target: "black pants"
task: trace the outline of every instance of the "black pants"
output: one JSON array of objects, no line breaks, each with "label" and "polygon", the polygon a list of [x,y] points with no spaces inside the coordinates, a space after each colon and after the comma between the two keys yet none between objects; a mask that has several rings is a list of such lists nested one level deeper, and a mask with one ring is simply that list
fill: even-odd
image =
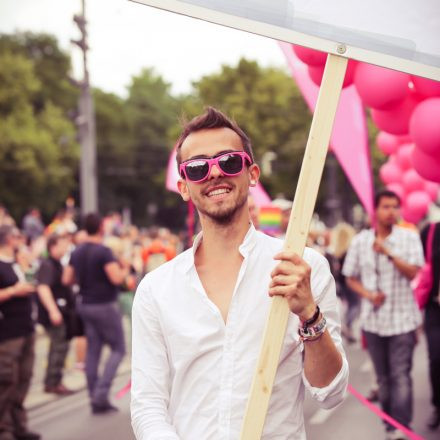
[{"label": "black pants", "polygon": [[27,420],[26,413],[23,403],[29,388],[32,375],[34,360],[34,343],[35,339],[33,334],[25,337],[21,337],[1,342],[0,345],[0,440],[12,439],[14,435],[24,434],[28,429],[26,425]]},{"label": "black pants", "polygon": [[429,368],[431,385],[432,399],[432,404],[440,409],[440,304],[430,303],[426,306],[425,323],[425,331],[427,340],[429,359]]}]

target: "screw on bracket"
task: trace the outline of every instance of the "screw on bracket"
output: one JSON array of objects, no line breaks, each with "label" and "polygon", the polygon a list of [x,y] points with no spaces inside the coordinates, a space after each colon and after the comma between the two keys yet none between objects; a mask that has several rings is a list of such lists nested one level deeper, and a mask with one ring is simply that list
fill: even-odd
[{"label": "screw on bracket", "polygon": [[343,54],[345,53],[347,49],[345,44],[341,43],[340,42],[337,46],[337,51],[339,54]]}]

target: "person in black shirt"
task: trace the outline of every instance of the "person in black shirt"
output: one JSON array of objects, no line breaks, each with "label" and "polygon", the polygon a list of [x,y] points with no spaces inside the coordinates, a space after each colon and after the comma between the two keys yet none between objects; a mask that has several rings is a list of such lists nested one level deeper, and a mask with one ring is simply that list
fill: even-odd
[{"label": "person in black shirt", "polygon": [[[111,384],[120,363],[125,353],[125,345],[122,324],[122,316],[117,302],[118,286],[123,283],[129,272],[129,264],[121,265],[115,258],[109,248],[101,244],[102,240],[102,222],[99,214],[88,214],[85,219],[85,229],[88,235],[87,240],[76,248],[72,254],[69,265],[64,269],[63,280],[64,284],[71,284],[76,280],[80,288],[79,293],[81,300],[79,307],[79,312],[83,320],[87,342],[87,350],[85,370],[93,414],[117,410],[109,401],[108,397]],[[98,376],[98,368],[103,344],[109,344],[111,352],[101,376]]]},{"label": "person in black shirt", "polygon": [[72,318],[75,307],[74,298],[70,287],[62,284],[62,276],[63,268],[60,261],[67,251],[70,244],[68,237],[53,235],[48,238],[47,245],[49,257],[42,261],[37,275],[38,285],[37,289],[39,300],[39,321],[45,328],[50,340],[50,347],[48,357],[48,361],[44,383],[46,392],[61,395],[67,395],[73,392],[62,384],[62,374],[69,345],[68,326]]},{"label": "person in black shirt", "polygon": [[32,318],[32,300],[31,296],[35,291],[33,285],[25,281],[25,277],[19,266],[15,261],[15,253],[20,235],[18,229],[9,225],[2,225],[0,229],[0,440],[38,440],[41,435],[28,431],[27,426],[26,413],[23,403],[30,386],[34,361],[34,326]]}]

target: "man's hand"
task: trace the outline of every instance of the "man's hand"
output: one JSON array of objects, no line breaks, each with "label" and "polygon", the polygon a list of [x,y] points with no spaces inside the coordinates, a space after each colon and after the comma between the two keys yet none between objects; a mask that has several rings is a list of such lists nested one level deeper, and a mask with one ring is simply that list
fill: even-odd
[{"label": "man's hand", "polygon": [[34,287],[31,283],[25,282],[17,282],[13,287],[13,292],[12,296],[14,296],[23,297],[33,293],[36,291],[35,286]]},{"label": "man's hand", "polygon": [[380,307],[384,302],[386,297],[384,293],[380,291],[375,291],[377,292],[370,292],[370,294],[368,298],[372,304],[376,307]]},{"label": "man's hand", "polygon": [[58,309],[54,310],[49,313],[49,318],[52,325],[57,326],[61,325],[63,321],[63,319],[62,315]]},{"label": "man's hand", "polygon": [[272,280],[269,286],[269,296],[273,296],[278,295],[283,296],[287,299],[290,310],[298,316],[301,321],[306,321],[312,317],[316,309],[316,305],[312,294],[310,285],[311,269],[309,265],[296,253],[289,251],[282,251],[273,258],[281,261],[274,269],[271,274]]},{"label": "man's hand", "polygon": [[378,253],[380,253],[384,255],[389,257],[390,256],[390,252],[389,251],[386,247],[382,238],[376,237],[376,238],[373,244],[373,250]]}]

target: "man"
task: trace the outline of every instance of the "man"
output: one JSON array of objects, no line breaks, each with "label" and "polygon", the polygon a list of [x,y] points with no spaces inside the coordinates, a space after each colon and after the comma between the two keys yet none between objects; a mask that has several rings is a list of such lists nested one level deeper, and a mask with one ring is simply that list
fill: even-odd
[{"label": "man", "polygon": [[[379,388],[379,400],[384,411],[403,425],[409,427],[412,419],[412,385],[411,378],[412,358],[416,340],[416,329],[422,324],[421,315],[416,304],[410,283],[424,262],[421,242],[416,232],[395,226],[399,218],[400,198],[393,192],[384,189],[375,196],[375,228],[362,231],[353,238],[344,263],[343,273],[347,278],[347,285],[362,298],[361,311],[361,325],[375,370]],[[390,425],[386,423],[387,439],[400,439],[404,437]]]},{"label": "man", "polygon": [[[100,414],[118,410],[109,402],[109,391],[118,367],[125,353],[125,346],[121,313],[117,302],[118,286],[122,284],[128,274],[129,266],[122,267],[113,255],[110,249],[102,244],[103,236],[102,220],[98,214],[88,214],[85,219],[85,229],[87,233],[87,240],[76,248],[72,254],[70,262],[63,274],[63,282],[70,285],[76,280],[79,285],[81,301],[79,312],[83,320],[87,342],[87,349],[85,370],[93,414]],[[112,350],[106,362],[102,375],[98,377],[98,370],[103,344],[108,344]]]},{"label": "man", "polygon": [[31,296],[35,291],[33,285],[25,281],[24,275],[15,259],[15,253],[20,235],[18,229],[9,225],[2,225],[0,229],[0,440],[38,440],[41,435],[28,431],[26,413],[23,403],[30,385],[34,361],[34,326],[32,318],[32,301]]},{"label": "man", "polygon": [[45,392],[61,395],[68,395],[73,392],[62,384],[62,375],[66,357],[69,347],[69,325],[72,321],[75,305],[73,294],[70,288],[62,284],[63,267],[60,261],[67,252],[71,242],[67,237],[53,234],[47,239],[48,258],[42,261],[37,275],[38,285],[37,290],[39,298],[39,321],[45,328],[50,340],[50,346],[45,378]]},{"label": "man", "polygon": [[[325,259],[310,249],[306,249],[304,259],[290,252],[281,252],[283,242],[256,231],[250,221],[247,201],[249,186],[258,184],[259,168],[254,162],[249,138],[237,125],[217,110],[211,108],[186,125],[177,143],[177,158],[181,177],[178,187],[184,201],[192,200],[199,213],[202,231],[197,237],[193,247],[144,277],[136,293],[133,310],[132,392],[132,423],[137,439],[238,439],[270,303],[269,294],[286,296],[291,312],[264,431],[263,438],[305,439],[302,405],[305,386],[323,407],[333,407],[342,400],[347,383],[348,368],[342,348],[334,282]],[[304,334],[316,330],[313,336]]]},{"label": "man", "polygon": [[[437,429],[440,425],[440,222],[437,222],[434,226],[431,257],[433,278],[433,283],[426,306],[425,319],[424,325],[427,342],[429,358],[429,367],[433,409],[433,412],[428,421],[428,427],[432,430]],[[425,252],[427,256],[428,234],[430,224],[421,231],[421,237]]]},{"label": "man", "polygon": [[28,244],[31,244],[39,237],[44,233],[44,224],[41,219],[41,214],[38,208],[31,208],[28,212],[23,219],[22,226],[23,232],[26,237]]}]

